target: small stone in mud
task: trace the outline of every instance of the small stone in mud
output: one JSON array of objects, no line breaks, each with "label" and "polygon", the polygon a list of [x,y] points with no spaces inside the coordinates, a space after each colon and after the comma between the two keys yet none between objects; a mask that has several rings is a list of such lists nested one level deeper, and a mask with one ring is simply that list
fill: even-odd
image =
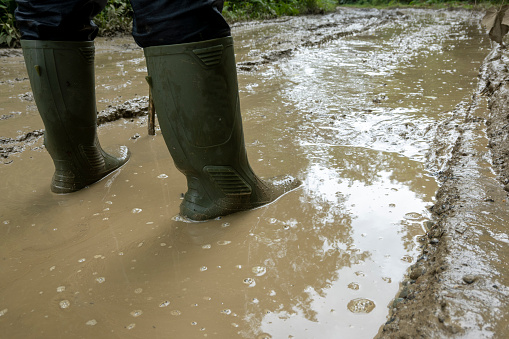
[{"label": "small stone in mud", "polygon": [[422,267],[417,267],[413,269],[410,274],[410,279],[415,280],[416,280],[422,275],[426,272],[426,269]]},{"label": "small stone in mud", "polygon": [[396,306],[403,301],[405,300],[402,298],[396,298],[393,302],[392,307],[394,308],[398,307]]},{"label": "small stone in mud", "polygon": [[401,291],[399,295],[399,298],[407,298],[409,293],[409,289],[408,286],[405,286]]},{"label": "small stone in mud", "polygon": [[463,277],[463,281],[468,284],[470,284],[476,281],[477,279],[477,277],[471,274],[468,274]]}]

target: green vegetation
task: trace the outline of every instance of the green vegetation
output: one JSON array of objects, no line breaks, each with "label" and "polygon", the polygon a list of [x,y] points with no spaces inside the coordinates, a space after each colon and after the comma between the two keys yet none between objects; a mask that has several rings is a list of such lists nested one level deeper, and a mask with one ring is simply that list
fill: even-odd
[{"label": "green vegetation", "polygon": [[[278,16],[322,13],[332,10],[338,5],[372,7],[388,7],[424,6],[443,7],[458,6],[470,8],[475,7],[488,7],[507,3],[508,0],[477,0],[468,1],[446,0],[229,0],[224,3],[223,15],[230,22],[243,20],[273,18]],[[106,7],[94,20],[99,27],[99,36],[130,32],[131,28],[133,11],[128,0],[109,0]],[[20,34],[15,25],[14,11],[16,7],[15,0],[0,0],[0,47],[19,47]]]},{"label": "green vegetation", "polygon": [[367,7],[428,7],[439,8],[444,7],[485,8],[495,5],[499,5],[507,2],[507,0],[471,0],[467,1],[451,0],[338,0],[339,5],[347,5]]},{"label": "green vegetation", "polygon": [[14,0],[0,0],[0,46],[13,47],[18,47],[19,45],[20,34],[19,33],[15,26],[14,12],[16,5]]},{"label": "green vegetation", "polygon": [[110,36],[119,33],[131,32],[133,12],[130,2],[127,0],[109,0],[105,9],[94,18],[94,22],[99,26],[99,36]]},{"label": "green vegetation", "polygon": [[322,13],[334,9],[338,4],[338,0],[247,0],[231,0],[224,3],[223,15],[229,22],[234,21],[250,19],[262,19],[288,15],[294,15],[315,13]]}]

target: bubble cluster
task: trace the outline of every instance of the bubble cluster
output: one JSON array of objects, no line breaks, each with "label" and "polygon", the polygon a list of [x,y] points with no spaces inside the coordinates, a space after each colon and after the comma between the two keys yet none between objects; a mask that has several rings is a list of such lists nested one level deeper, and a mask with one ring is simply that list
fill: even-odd
[{"label": "bubble cluster", "polygon": [[130,315],[134,317],[137,317],[142,315],[143,314],[142,310],[132,310],[134,311],[130,312]]},{"label": "bubble cluster", "polygon": [[59,306],[60,304],[60,308],[65,309],[69,307],[70,307],[70,302],[67,300],[62,300],[61,302],[60,300]]},{"label": "bubble cluster", "polygon": [[243,280],[243,283],[247,285],[249,286],[247,287],[254,287],[256,284],[255,280],[252,278],[247,278]]},{"label": "bubble cluster", "polygon": [[170,305],[170,301],[164,301],[158,306],[161,308],[166,307]]},{"label": "bubble cluster", "polygon": [[263,266],[256,266],[252,268],[252,272],[257,276],[263,276],[266,272],[266,268]]},{"label": "bubble cluster", "polygon": [[94,319],[92,319],[86,322],[86,325],[91,326],[93,326],[97,324],[97,321]]}]

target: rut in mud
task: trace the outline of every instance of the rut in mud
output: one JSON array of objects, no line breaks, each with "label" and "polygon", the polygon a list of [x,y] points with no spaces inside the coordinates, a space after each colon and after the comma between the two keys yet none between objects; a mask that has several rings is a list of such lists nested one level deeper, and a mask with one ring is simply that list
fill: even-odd
[{"label": "rut in mud", "polygon": [[[203,223],[183,223],[176,215],[185,184],[182,175],[174,168],[159,131],[154,138],[146,134],[147,90],[143,54],[129,38],[97,41],[96,72],[101,144],[126,144],[134,155],[128,164],[108,178],[80,192],[69,195],[53,195],[48,190],[53,165],[42,145],[42,125],[32,98],[21,56],[2,57],[0,80],[0,141],[2,182],[0,245],[0,327],[9,337],[79,336],[113,337],[156,337],[337,338],[372,338],[388,320],[385,333],[409,333],[409,326],[392,309],[408,268],[419,259],[425,246],[426,226],[435,225],[428,207],[436,206],[435,195],[459,133],[452,128],[444,130],[444,123],[453,123],[462,102],[467,105],[475,88],[478,69],[490,46],[479,25],[480,14],[464,11],[386,10],[342,10],[326,15],[239,24],[233,26],[246,145],[253,169],[263,177],[287,172],[303,179],[303,187],[262,208]],[[424,326],[429,319],[420,318],[417,325]]]}]

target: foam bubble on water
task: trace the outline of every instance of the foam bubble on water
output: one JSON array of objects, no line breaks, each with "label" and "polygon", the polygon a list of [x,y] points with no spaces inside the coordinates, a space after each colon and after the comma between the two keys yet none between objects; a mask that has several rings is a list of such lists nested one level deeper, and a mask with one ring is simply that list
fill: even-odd
[{"label": "foam bubble on water", "polygon": [[134,311],[130,312],[130,315],[134,317],[137,317],[142,315],[143,314],[142,310],[132,310]]},{"label": "foam bubble on water", "polygon": [[160,174],[157,178],[163,179],[168,178],[168,175],[167,175],[163,173],[164,174]]},{"label": "foam bubble on water", "polygon": [[202,266],[200,269],[200,271],[206,271],[207,269],[207,267],[206,266]]},{"label": "foam bubble on water", "polygon": [[60,304],[60,308],[65,309],[69,307],[70,307],[70,302],[67,300],[62,300],[61,302],[60,300],[59,306]]},{"label": "foam bubble on water", "polygon": [[5,315],[8,311],[7,307],[6,309],[0,310],[0,317]]},{"label": "foam bubble on water", "polygon": [[192,327],[193,326],[197,325],[197,323],[198,322],[194,321],[192,322],[191,323]]},{"label": "foam bubble on water", "polygon": [[252,272],[257,276],[263,276],[266,272],[266,268],[263,266],[256,266],[252,268]]},{"label": "foam bubble on water", "polygon": [[225,221],[222,225],[222,227],[229,227],[230,225],[230,223],[226,222]]},{"label": "foam bubble on water", "polygon": [[100,284],[105,282],[105,277],[99,277],[95,279],[99,284],[100,282]]},{"label": "foam bubble on water", "polygon": [[66,286],[61,286],[57,287],[57,292],[59,293],[64,292],[66,288],[64,287]]},{"label": "foam bubble on water", "polygon": [[10,223],[10,221],[9,220],[5,220],[4,219],[3,224],[7,224],[6,225]]},{"label": "foam bubble on water", "polygon": [[235,323],[231,323],[231,324],[233,327],[238,328],[239,326],[239,325]]},{"label": "foam bubble on water", "polygon": [[150,221],[145,223],[148,225],[151,225],[155,223],[151,221]]},{"label": "foam bubble on water", "polygon": [[107,201],[104,203],[111,205],[114,203],[111,201]]},{"label": "foam bubble on water", "polygon": [[140,208],[133,208],[132,211],[133,214],[137,214],[142,212],[142,209]]},{"label": "foam bubble on water", "polygon": [[243,281],[244,284],[248,285],[248,287],[254,287],[256,284],[255,280],[252,278],[245,278]]},{"label": "foam bubble on water", "polygon": [[86,325],[91,326],[95,326],[97,323],[98,322],[94,319],[92,319],[88,321],[87,320]]},{"label": "foam bubble on water", "polygon": [[164,301],[158,306],[161,308],[166,307],[170,305],[170,301]]},{"label": "foam bubble on water", "polygon": [[277,293],[273,290],[272,289],[269,293],[269,296],[275,296],[276,294]]},{"label": "foam bubble on water", "polygon": [[56,266],[52,266],[52,268],[51,266],[49,270],[52,271],[56,268]]},{"label": "foam bubble on water", "polygon": [[230,315],[232,313],[230,309],[223,309],[225,310],[221,310],[221,313],[226,315]]},{"label": "foam bubble on water", "polygon": [[134,291],[135,294],[139,294],[143,292],[143,289],[141,288],[136,288]]},{"label": "foam bubble on water", "polygon": [[177,310],[173,310],[169,313],[174,316],[179,316],[181,315],[181,311]]},{"label": "foam bubble on water", "polygon": [[123,256],[125,254],[123,252],[119,252],[118,254],[119,256]]},{"label": "foam bubble on water", "polygon": [[84,262],[87,260],[84,258],[82,258],[77,261],[80,263]]},{"label": "foam bubble on water", "polygon": [[138,244],[138,248],[143,246],[144,242],[142,242]]},{"label": "foam bubble on water", "polygon": [[209,244],[205,244],[207,245],[203,245],[202,248],[203,249],[210,249],[211,247],[211,245]]},{"label": "foam bubble on water", "polygon": [[134,323],[132,323],[127,326],[125,327],[129,330],[130,330],[134,328],[135,328],[136,324]]},{"label": "foam bubble on water", "polygon": [[163,242],[164,243],[160,243],[161,248],[162,247],[165,247],[167,244]]},{"label": "foam bubble on water", "polygon": [[227,245],[231,243],[231,241],[223,240],[221,240],[217,242],[217,244],[222,246]]}]

